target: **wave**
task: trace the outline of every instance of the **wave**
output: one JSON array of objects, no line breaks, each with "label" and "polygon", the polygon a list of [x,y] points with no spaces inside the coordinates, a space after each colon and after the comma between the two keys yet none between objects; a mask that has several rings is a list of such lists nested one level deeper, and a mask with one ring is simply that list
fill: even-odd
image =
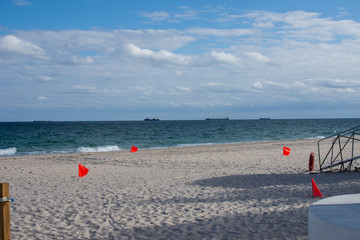
[{"label": "wave", "polygon": [[306,139],[311,139],[309,140],[314,139],[322,139],[327,137],[323,136],[318,135],[320,136],[311,137],[303,138]]},{"label": "wave", "polygon": [[0,156],[5,156],[9,155],[7,156],[13,155],[17,152],[17,148],[16,147],[12,147],[10,148],[4,149],[0,149]]},{"label": "wave", "polygon": [[222,144],[226,144],[227,142],[223,143],[198,143],[182,144],[178,144],[174,147],[185,147],[198,146],[202,146],[213,145]]},{"label": "wave", "polygon": [[82,153],[89,152],[104,152],[115,151],[119,151],[121,150],[118,146],[114,145],[116,146],[107,146],[91,147],[81,147],[77,148],[76,152]]}]

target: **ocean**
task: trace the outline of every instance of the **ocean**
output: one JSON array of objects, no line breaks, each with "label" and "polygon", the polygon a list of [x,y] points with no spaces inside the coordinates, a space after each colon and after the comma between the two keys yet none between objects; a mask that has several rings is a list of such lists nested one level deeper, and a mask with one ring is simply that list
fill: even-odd
[{"label": "ocean", "polygon": [[360,119],[273,119],[269,120],[231,120],[215,121],[195,120],[173,121],[105,121],[77,122],[0,122],[0,156],[14,156],[56,154],[65,153],[120,151],[130,151],[131,146],[135,146],[140,149],[147,149],[177,147],[199,145],[247,142],[255,142],[281,140],[314,139],[332,135],[350,128],[360,126]]}]

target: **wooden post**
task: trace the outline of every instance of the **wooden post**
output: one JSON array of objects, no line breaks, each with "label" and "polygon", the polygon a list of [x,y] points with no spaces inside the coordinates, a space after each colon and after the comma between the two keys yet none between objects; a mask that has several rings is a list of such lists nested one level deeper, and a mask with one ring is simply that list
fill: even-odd
[{"label": "wooden post", "polygon": [[[0,202],[0,240],[9,240],[11,239],[10,232],[10,203],[11,202],[8,201],[4,202]],[[9,197],[9,183],[0,183],[0,198],[4,198]]]}]

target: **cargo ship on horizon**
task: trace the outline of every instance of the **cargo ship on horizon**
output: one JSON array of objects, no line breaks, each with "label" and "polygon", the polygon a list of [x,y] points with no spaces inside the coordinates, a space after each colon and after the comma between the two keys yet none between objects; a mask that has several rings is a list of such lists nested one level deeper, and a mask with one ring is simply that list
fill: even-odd
[{"label": "cargo ship on horizon", "polygon": [[224,117],[211,117],[204,119],[207,120],[230,120],[230,117],[228,116]]}]

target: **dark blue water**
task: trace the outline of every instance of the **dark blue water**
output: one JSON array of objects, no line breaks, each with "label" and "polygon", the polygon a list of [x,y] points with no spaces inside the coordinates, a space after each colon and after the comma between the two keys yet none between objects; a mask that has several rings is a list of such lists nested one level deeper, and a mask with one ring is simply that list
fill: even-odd
[{"label": "dark blue water", "polygon": [[132,145],[142,149],[170,147],[177,147],[191,145],[216,144],[225,143],[266,141],[277,140],[289,140],[319,138],[337,133],[353,127],[360,126],[360,119],[295,119],[291,120],[240,120],[218,121],[159,121],[155,122],[135,121],[126,121],[76,122],[0,122],[0,156],[49,154],[83,152],[93,152],[130,150]]}]

